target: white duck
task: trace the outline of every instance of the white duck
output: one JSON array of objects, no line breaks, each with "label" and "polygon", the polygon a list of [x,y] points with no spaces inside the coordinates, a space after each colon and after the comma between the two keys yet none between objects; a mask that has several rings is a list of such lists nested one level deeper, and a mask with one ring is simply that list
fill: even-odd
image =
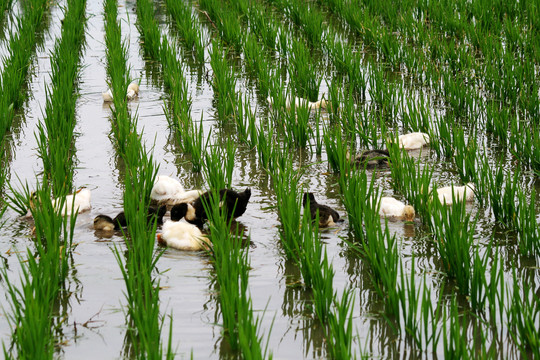
[{"label": "white duck", "polygon": [[[136,83],[130,83],[127,89],[127,93],[126,96],[128,100],[132,100],[136,97],[138,96],[139,90],[139,85]],[[102,97],[104,102],[112,102],[113,100],[113,95],[111,89],[106,90],[108,91],[102,93]]]},{"label": "white duck", "polygon": [[[449,186],[436,189],[440,203],[448,205],[452,204],[453,200],[470,202],[474,200],[475,185],[473,183],[469,183],[463,186]],[[452,197],[452,193],[454,194]]]},{"label": "white duck", "polygon": [[[294,96],[294,102],[295,106],[299,107],[300,106],[307,106],[309,110],[316,110],[320,108],[325,109],[327,108],[328,104],[324,98],[315,102],[312,102],[306,99]],[[290,109],[292,105],[293,101],[292,97],[289,93],[285,100],[285,105],[286,109]],[[274,99],[270,96],[266,98],[271,107],[274,105]]]},{"label": "white duck", "polygon": [[189,203],[199,198],[202,193],[202,190],[195,190],[185,191],[183,187],[178,180],[177,180],[165,175],[158,175],[151,192],[151,199],[155,201],[159,204],[172,205],[183,203]]},{"label": "white duck", "polygon": [[158,243],[180,250],[189,251],[197,251],[209,249],[211,247],[211,243],[207,236],[202,233],[200,229],[196,226],[183,221],[179,221],[177,222],[168,220],[164,223],[161,234],[157,234]]},{"label": "white duck", "polygon": [[394,198],[390,197],[381,197],[380,204],[379,213],[381,216],[399,219],[407,221],[413,221],[415,217],[415,210],[411,205],[407,205],[400,201]]},{"label": "white duck", "polygon": [[429,135],[425,133],[419,132],[415,132],[407,134],[401,135],[398,138],[399,147],[408,150],[414,150],[419,149],[428,144],[429,144]]},{"label": "white duck", "polygon": [[70,216],[72,213],[72,211],[82,213],[82,212],[90,210],[91,206],[91,191],[85,188],[81,188],[75,193],[71,195],[67,195],[65,201],[62,205],[61,199],[53,199],[53,205],[56,210],[60,212],[61,215],[66,215]]}]

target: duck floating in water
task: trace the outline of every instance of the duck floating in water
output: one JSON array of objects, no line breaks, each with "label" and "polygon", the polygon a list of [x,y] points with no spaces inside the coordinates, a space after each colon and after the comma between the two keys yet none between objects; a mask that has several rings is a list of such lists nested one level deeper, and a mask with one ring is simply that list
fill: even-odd
[{"label": "duck floating in water", "polygon": [[194,201],[200,197],[203,191],[199,190],[195,190],[185,191],[183,187],[178,180],[177,180],[165,175],[159,175],[156,179],[150,195],[151,199],[159,204],[172,205],[183,203],[189,203]]},{"label": "duck floating in water", "polygon": [[310,218],[313,220],[316,219],[317,213],[319,214],[319,227],[326,227],[335,226],[337,222],[343,222],[338,213],[327,205],[319,204],[315,199],[314,194],[310,192],[311,193],[305,193],[303,197],[303,206],[306,207],[309,199]]},{"label": "duck floating in water", "polygon": [[[307,107],[309,110],[326,109],[328,105],[328,103],[324,98],[315,102],[312,102],[306,99],[294,96],[294,101],[293,98],[290,94],[285,97],[285,108],[288,109],[292,108],[293,101],[296,107]],[[270,95],[267,99],[270,106],[274,106],[274,100]]]},{"label": "duck floating in water", "polygon": [[[128,100],[132,100],[136,97],[138,96],[139,90],[139,85],[136,83],[130,83],[128,86],[127,90],[126,97]],[[113,94],[111,89],[106,90],[108,91],[102,93],[102,97],[104,102],[112,102],[113,100]]]},{"label": "duck floating in water", "polygon": [[402,202],[394,198],[390,197],[381,197],[379,210],[379,214],[384,217],[386,217],[408,221],[413,221],[415,217],[415,211],[413,207]]},{"label": "duck floating in water", "polygon": [[475,187],[474,183],[469,183],[463,186],[450,186],[439,188],[437,189],[437,193],[440,203],[448,205],[452,204],[453,200],[470,202],[474,200]]},{"label": "duck floating in water", "polygon": [[158,243],[162,245],[185,251],[195,251],[206,250],[211,247],[211,243],[207,236],[201,232],[201,231],[197,226],[181,221],[166,221],[163,226],[162,233],[157,234]]},{"label": "duck floating in water", "polygon": [[[184,217],[187,221],[200,227],[203,226],[208,217],[205,210],[203,201],[207,201],[207,206],[212,206],[210,199],[211,192],[206,192],[190,204],[181,204],[173,206],[171,210],[171,220],[176,221],[181,219],[180,215],[185,214]],[[229,220],[232,218],[236,219],[245,213],[251,194],[250,188],[248,188],[242,192],[237,192],[232,189],[223,189],[219,191],[220,201],[220,207],[224,206]],[[184,206],[187,210],[184,212]]]},{"label": "duck floating in water", "polygon": [[398,138],[398,143],[400,148],[407,150],[413,150],[420,149],[429,143],[429,138],[430,140],[429,134],[421,132],[414,132],[408,134],[400,135]]},{"label": "duck floating in water", "polygon": [[80,188],[76,193],[66,196],[65,200],[66,201],[62,203],[61,199],[53,199],[53,207],[63,215],[72,216],[72,211],[80,213],[90,210],[91,206],[91,190],[84,188]]},{"label": "duck floating in water", "polygon": [[367,168],[384,167],[389,165],[389,160],[390,154],[387,150],[372,149],[374,150],[365,150],[356,156],[354,160],[357,165],[364,166]]},{"label": "duck floating in water", "polygon": [[[94,220],[94,224],[93,226],[95,230],[103,230],[107,231],[118,230],[127,227],[127,220],[124,212],[120,212],[114,219],[106,215],[98,215]],[[155,220],[158,225],[163,224],[163,217],[167,210],[166,206],[161,206],[157,208],[150,205],[147,212],[147,222],[150,224]]]}]

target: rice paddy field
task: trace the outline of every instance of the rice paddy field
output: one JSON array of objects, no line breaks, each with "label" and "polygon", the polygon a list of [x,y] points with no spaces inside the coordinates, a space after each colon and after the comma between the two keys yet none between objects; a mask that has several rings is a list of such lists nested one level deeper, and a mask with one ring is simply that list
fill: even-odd
[{"label": "rice paddy field", "polygon": [[[114,358],[276,359],[423,358],[540,358],[540,216],[540,105],[540,3],[530,0],[517,2],[476,0],[383,2],[367,0],[196,0],[101,0],[0,0],[0,134],[1,138],[0,333],[5,358],[109,359]],[[219,199],[210,200],[205,231],[213,245],[210,251],[182,251],[157,245],[156,237],[162,227],[146,220],[151,189],[158,174],[177,178],[187,190],[252,189],[246,213],[230,223],[219,209]],[[322,229],[302,206],[303,193],[312,192],[319,203],[333,207],[344,221]],[[392,197],[415,207],[415,221],[380,218],[380,197]],[[116,232],[93,230],[93,220],[98,214],[115,215],[125,210],[128,227]],[[388,149],[390,166],[369,167],[354,161],[355,155],[372,149]],[[91,191],[91,210],[66,216],[60,209],[74,207],[70,196],[83,186]],[[397,136],[421,131],[429,144],[414,150],[402,149]],[[457,191],[440,201],[437,190],[467,185],[475,191],[470,201],[458,200]],[[129,101],[126,96],[129,83],[139,83],[139,95]],[[113,102],[103,102],[102,93],[110,89]]]}]

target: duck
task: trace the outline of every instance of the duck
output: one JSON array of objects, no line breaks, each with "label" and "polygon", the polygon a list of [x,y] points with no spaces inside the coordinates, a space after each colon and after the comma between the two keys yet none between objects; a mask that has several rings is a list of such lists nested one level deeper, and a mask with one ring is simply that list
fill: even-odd
[{"label": "duck", "polygon": [[374,149],[372,150],[363,150],[360,154],[356,155],[355,160],[354,158],[355,163],[368,168],[374,168],[380,166],[389,166],[389,159],[390,155],[388,150],[380,149]]},{"label": "duck", "polygon": [[[94,218],[94,226],[93,226],[95,230],[103,230],[107,231],[118,230],[127,227],[127,220],[124,212],[122,210],[114,219],[109,216],[105,215],[99,215]],[[147,213],[147,223],[152,224],[155,218],[158,225],[163,224],[163,218],[167,210],[166,206],[157,207],[149,206]]]},{"label": "duck", "polygon": [[[200,227],[203,226],[208,217],[204,205],[205,200],[210,206],[210,192],[206,192],[193,202],[185,205],[186,211],[183,210],[184,205],[176,205],[171,208],[171,220],[178,221],[182,217],[178,217],[184,213],[185,220]],[[247,188],[242,192],[238,192],[232,189],[221,189],[219,192],[220,200],[220,207],[225,206],[228,219],[235,219],[241,216],[245,213],[251,194],[251,188]]]},{"label": "duck", "polygon": [[123,227],[116,221],[116,218],[114,219],[107,215],[100,214],[94,218],[93,225],[94,230],[111,231],[119,230]]},{"label": "duck", "polygon": [[343,222],[338,213],[327,205],[320,204],[316,201],[313,193],[309,192],[310,193],[304,193],[303,198],[303,206],[306,207],[309,199],[310,214],[310,218],[315,221],[318,212],[319,215],[319,227],[328,227],[335,226],[337,222]]},{"label": "duck", "polygon": [[443,204],[449,205],[452,204],[453,200],[470,202],[474,200],[475,187],[474,183],[468,183],[463,186],[449,186],[436,189],[439,201]]},{"label": "duck", "polygon": [[[128,100],[132,100],[136,97],[138,96],[139,90],[139,85],[136,83],[130,83],[128,86],[127,90],[126,97]],[[106,92],[102,92],[102,97],[104,102],[112,102],[113,100],[113,94],[111,89],[108,89]]]},{"label": "duck", "polygon": [[157,239],[159,244],[177,249],[177,250],[190,251],[196,251],[207,250],[211,247],[211,243],[207,236],[201,232],[201,230],[195,225],[182,221],[175,221],[169,220],[164,223],[162,230],[162,233],[157,234]]},{"label": "duck", "polygon": [[70,216],[72,215],[72,211],[80,213],[90,210],[91,206],[91,191],[86,188],[81,188],[73,194],[67,195],[64,202],[61,198],[53,199],[53,207],[63,216],[65,215]]},{"label": "duck", "polygon": [[413,150],[420,149],[429,143],[430,138],[429,134],[421,132],[415,132],[411,133],[398,136],[398,141],[399,147],[405,150]]},{"label": "duck", "polygon": [[126,96],[128,100],[132,100],[136,97],[138,96],[139,90],[139,85],[136,83],[130,83],[128,86]]},{"label": "duck", "polygon": [[[312,102],[307,99],[302,98],[294,96],[294,103],[296,107],[307,106],[309,110],[327,109],[329,103],[323,98],[315,102]],[[285,105],[286,109],[290,109],[293,103],[293,99],[292,95],[288,94],[285,99]],[[267,96],[267,100],[270,106],[274,106],[274,100],[271,96]]]},{"label": "duck", "polygon": [[191,203],[200,197],[203,191],[199,190],[195,190],[185,191],[183,187],[178,180],[165,175],[158,175],[155,181],[150,195],[151,199],[159,204],[174,205],[181,203]]},{"label": "duck", "polygon": [[413,221],[415,217],[415,211],[413,207],[402,202],[392,197],[381,197],[380,201],[379,214],[384,217],[393,218],[408,221]]}]

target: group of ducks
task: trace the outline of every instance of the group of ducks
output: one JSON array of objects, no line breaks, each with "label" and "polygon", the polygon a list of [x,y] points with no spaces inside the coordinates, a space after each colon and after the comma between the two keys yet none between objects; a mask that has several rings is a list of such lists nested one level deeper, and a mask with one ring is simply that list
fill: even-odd
[{"label": "group of ducks", "polygon": [[[158,175],[151,192],[151,200],[155,205],[148,208],[148,221],[155,221],[162,226],[162,232],[157,235],[157,239],[160,244],[182,250],[193,251],[207,249],[211,246],[207,236],[201,231],[208,217],[206,210],[211,208],[213,203],[210,199],[212,193],[199,190],[185,190],[179,181],[168,176]],[[223,209],[229,219],[239,217],[245,213],[252,191],[248,188],[241,193],[231,189],[223,189],[219,191],[219,207]],[[112,231],[119,230],[127,226],[125,215],[123,211],[114,218],[106,215],[98,215],[94,220],[94,229],[104,231]],[[170,220],[163,222],[163,218],[170,209]]]}]

